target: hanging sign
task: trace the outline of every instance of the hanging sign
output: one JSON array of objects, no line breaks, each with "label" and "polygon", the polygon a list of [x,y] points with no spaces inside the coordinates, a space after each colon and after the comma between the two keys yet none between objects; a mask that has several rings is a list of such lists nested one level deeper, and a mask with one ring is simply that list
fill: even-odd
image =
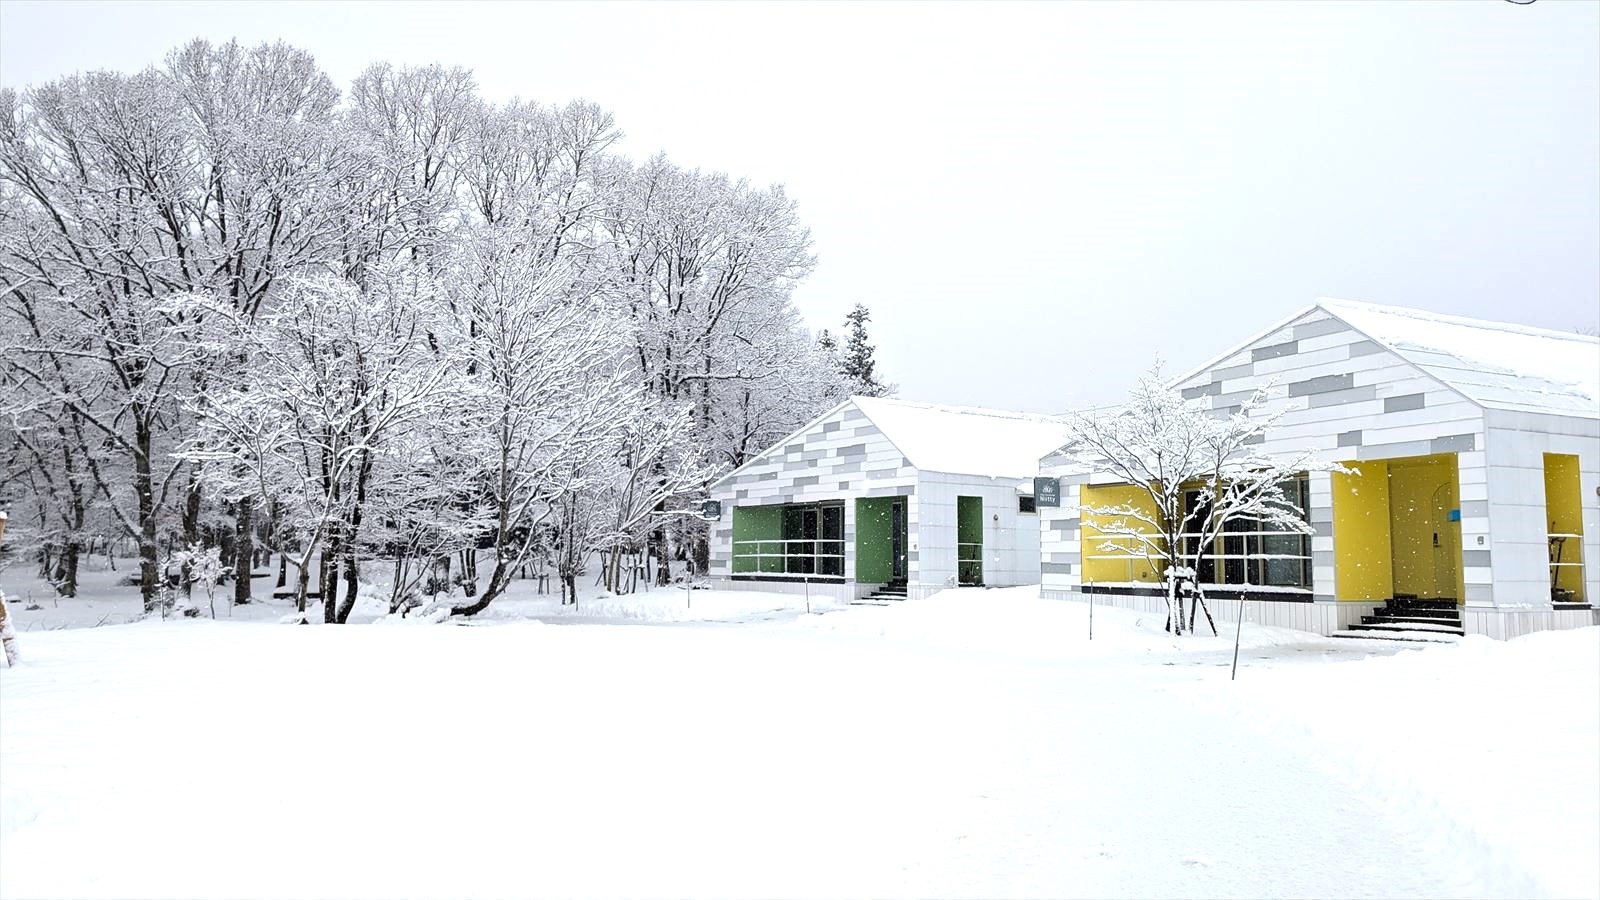
[{"label": "hanging sign", "polygon": [[1034,488],[1035,504],[1037,508],[1052,507],[1060,507],[1060,489],[1059,478],[1035,477],[1033,481]]},{"label": "hanging sign", "polygon": [[720,520],[722,509],[721,501],[717,500],[704,500],[702,504],[701,514],[704,519],[711,520]]}]

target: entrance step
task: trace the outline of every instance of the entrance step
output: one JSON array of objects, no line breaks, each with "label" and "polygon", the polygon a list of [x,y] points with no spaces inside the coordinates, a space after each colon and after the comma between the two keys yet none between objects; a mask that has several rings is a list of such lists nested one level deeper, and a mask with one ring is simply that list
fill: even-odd
[{"label": "entrance step", "polygon": [[1425,643],[1457,643],[1462,636],[1458,633],[1435,631],[1380,630],[1370,631],[1346,630],[1334,632],[1329,636],[1336,638],[1379,640]]},{"label": "entrance step", "polygon": [[908,598],[907,583],[903,580],[897,580],[885,584],[868,596],[851,601],[851,605],[869,605],[886,606],[893,602],[903,601]]},{"label": "entrance step", "polygon": [[1452,621],[1459,620],[1460,616],[1459,609],[1455,607],[1446,609],[1419,607],[1387,605],[1378,609],[1372,614],[1378,616],[1390,616],[1404,618],[1419,618]]},{"label": "entrance step", "polygon": [[1443,626],[1460,629],[1461,625],[1458,617],[1421,616],[1409,615],[1397,615],[1393,616],[1380,614],[1362,616],[1362,625],[1415,625],[1422,629]]},{"label": "entrance step", "polygon": [[1414,623],[1414,625],[1445,625],[1451,628],[1461,628],[1461,618],[1455,617],[1442,617],[1442,615],[1386,615],[1380,612],[1362,616],[1362,625],[1384,625],[1398,621],[1402,623]]},{"label": "entrance step", "polygon": [[1464,635],[1464,630],[1460,625],[1431,622],[1381,622],[1353,624],[1348,626],[1348,631],[1367,632],[1420,632]]},{"label": "entrance step", "polygon": [[1349,624],[1347,633],[1370,634],[1416,633],[1445,635],[1459,637],[1465,634],[1459,605],[1452,599],[1420,599],[1412,597],[1397,597],[1388,600],[1369,615],[1361,615],[1361,622]]},{"label": "entrance step", "polygon": [[1401,597],[1387,601],[1386,605],[1392,608],[1415,610],[1441,610],[1453,612],[1459,612],[1459,605],[1457,599],[1453,598],[1422,599],[1406,597]]}]

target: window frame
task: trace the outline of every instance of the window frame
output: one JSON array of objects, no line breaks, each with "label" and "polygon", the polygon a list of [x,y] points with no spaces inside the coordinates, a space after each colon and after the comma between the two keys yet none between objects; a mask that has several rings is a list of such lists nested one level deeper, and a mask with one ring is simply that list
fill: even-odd
[{"label": "window frame", "polygon": [[[1209,550],[1196,561],[1196,580],[1201,584],[1218,587],[1248,586],[1310,590],[1313,586],[1311,534],[1273,529],[1253,517],[1234,517],[1224,523],[1223,532]],[[1309,474],[1302,471],[1281,484],[1286,496],[1299,510],[1303,521],[1309,522]],[[1204,493],[1197,488],[1184,491],[1184,513],[1187,517],[1196,509]],[[1295,553],[1269,553],[1270,541],[1296,540]],[[1190,555],[1191,542],[1200,539],[1197,532],[1185,532],[1183,537],[1185,558]],[[1298,563],[1294,576],[1284,577],[1283,564],[1292,560]],[[1217,578],[1219,561],[1221,580]]]}]

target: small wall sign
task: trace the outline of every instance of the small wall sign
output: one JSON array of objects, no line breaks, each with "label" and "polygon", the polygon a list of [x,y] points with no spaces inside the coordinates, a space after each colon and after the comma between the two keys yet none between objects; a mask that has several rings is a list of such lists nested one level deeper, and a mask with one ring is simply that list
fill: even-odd
[{"label": "small wall sign", "polygon": [[1060,489],[1059,478],[1035,477],[1033,481],[1036,507],[1040,508],[1047,507],[1060,507]]},{"label": "small wall sign", "polygon": [[717,500],[704,500],[702,504],[701,514],[704,519],[711,520],[720,520],[722,509],[721,501]]}]

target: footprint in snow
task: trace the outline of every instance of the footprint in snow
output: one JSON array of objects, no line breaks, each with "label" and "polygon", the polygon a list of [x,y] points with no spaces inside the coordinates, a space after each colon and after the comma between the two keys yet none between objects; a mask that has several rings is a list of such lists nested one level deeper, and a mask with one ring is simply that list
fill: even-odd
[{"label": "footprint in snow", "polygon": [[1191,867],[1210,867],[1213,863],[1208,857],[1201,855],[1193,855],[1182,860],[1183,865]]}]

